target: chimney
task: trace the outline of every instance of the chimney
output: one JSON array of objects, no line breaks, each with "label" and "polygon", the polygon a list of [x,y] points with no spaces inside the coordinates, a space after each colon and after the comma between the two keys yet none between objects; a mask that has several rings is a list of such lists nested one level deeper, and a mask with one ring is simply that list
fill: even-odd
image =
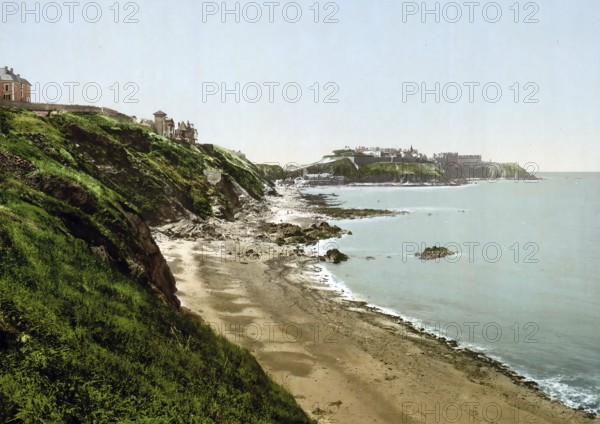
[{"label": "chimney", "polygon": [[13,68],[10,68],[10,73],[13,73]]}]

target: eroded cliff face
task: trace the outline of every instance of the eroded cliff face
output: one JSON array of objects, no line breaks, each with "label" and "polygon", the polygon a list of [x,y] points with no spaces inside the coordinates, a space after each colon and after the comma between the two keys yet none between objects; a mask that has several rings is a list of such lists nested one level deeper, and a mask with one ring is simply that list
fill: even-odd
[{"label": "eroded cliff face", "polygon": [[[254,165],[233,153],[215,146],[208,149],[199,146],[178,144],[156,134],[149,128],[118,118],[95,114],[65,114],[44,118],[22,110],[1,109],[2,132],[6,139],[0,151],[0,165],[3,171],[41,195],[36,201],[60,219],[68,232],[87,243],[89,249],[105,262],[147,284],[169,305],[178,307],[175,280],[151,233],[150,227],[190,218],[199,222],[213,215],[232,220],[242,206],[241,197],[261,198],[263,181]],[[208,174],[220,175],[218,180],[207,178]]]},{"label": "eroded cliff face", "polygon": [[[237,196],[232,196],[233,186],[237,184],[253,198],[262,197],[263,180],[257,168],[252,164],[234,153],[218,147],[205,148],[201,145],[178,144],[156,134],[146,127],[104,116],[92,115],[60,115],[50,118],[49,122],[63,133],[66,140],[72,145],[76,155],[84,159],[90,167],[89,172],[95,175],[107,186],[123,194],[138,207],[141,214],[152,227],[193,215],[205,217],[220,211],[227,217],[232,216],[237,206]],[[205,174],[207,170],[220,173],[222,177],[218,183],[211,183]]]},{"label": "eroded cliff face", "polygon": [[[242,203],[238,193],[260,197],[263,185],[250,163],[216,146],[207,153],[197,146],[182,146],[154,134],[152,130],[123,119],[92,114],[67,114],[41,118],[28,111],[0,107],[0,355],[0,422],[42,421],[55,422],[108,422],[146,420],[176,421],[196,416],[211,422],[269,422],[306,423],[311,422],[289,394],[272,382],[249,353],[218,336],[211,329],[176,312],[175,280],[152,235],[150,225],[165,224],[184,217],[202,233],[210,228],[205,219],[220,210],[224,216],[232,216]],[[220,175],[218,180],[205,175]]]},{"label": "eroded cliff face", "polygon": [[72,235],[86,242],[92,252],[109,264],[135,277],[141,282],[149,284],[164,301],[174,307],[179,307],[179,301],[174,295],[176,288],[176,282],[165,260],[151,234],[151,230],[141,216],[124,205],[123,214],[129,224],[125,226],[114,223],[110,229],[114,237],[107,236],[89,217],[99,212],[99,204],[93,196],[78,184],[56,177],[43,177],[35,175],[36,167],[27,160],[11,154],[0,152],[0,169],[5,172],[9,172],[29,186],[52,198],[74,207],[61,210],[55,206],[55,212]]},{"label": "eroded cliff face", "polygon": [[134,234],[137,236],[136,244],[140,247],[138,252],[134,253],[134,257],[141,263],[144,269],[144,273],[142,276],[152,288],[156,290],[167,303],[178,308],[181,304],[175,295],[176,289],[176,281],[168,265],[159,248],[153,238],[150,229],[146,223],[139,215],[130,212],[126,212],[127,218],[135,230]]}]

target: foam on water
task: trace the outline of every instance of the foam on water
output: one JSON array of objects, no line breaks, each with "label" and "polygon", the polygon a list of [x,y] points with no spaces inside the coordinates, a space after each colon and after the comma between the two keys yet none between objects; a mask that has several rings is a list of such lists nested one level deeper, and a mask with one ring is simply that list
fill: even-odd
[{"label": "foam on water", "polygon": [[323,281],[331,290],[336,292],[341,299],[348,300],[357,300],[351,290],[346,286],[344,282],[336,278],[325,266],[317,265],[316,267],[318,270],[316,274],[319,281]]},{"label": "foam on water", "polygon": [[[564,380],[573,380],[572,377],[559,376],[550,378],[537,378],[519,369],[513,370],[526,379],[537,383],[540,390],[552,399],[560,401],[573,409],[582,408],[586,411],[600,415],[600,404],[598,396],[600,392],[600,384],[592,390],[575,389]],[[324,266],[316,265],[316,276],[318,280],[326,283],[332,291],[336,292],[341,299],[352,301],[365,301],[351,291],[345,283]],[[372,308],[386,315],[400,319],[406,323],[433,336],[440,337],[441,335],[438,329],[415,317],[405,315],[394,309],[373,304],[367,303],[367,307]],[[492,348],[476,343],[453,339],[444,334],[446,338],[456,341],[459,349],[466,349],[483,354],[506,366],[511,367],[502,357],[494,354]]]},{"label": "foam on water", "polygon": [[[593,210],[584,206],[599,200],[600,174],[586,175],[574,182],[562,175],[553,176],[537,184],[518,184],[514,181],[445,188],[363,188],[357,187],[334,189],[344,207],[365,207],[412,211],[412,215],[341,222],[336,224],[353,231],[354,236],[331,241],[352,257],[348,264],[320,266],[320,274],[344,299],[364,301],[388,315],[400,318],[436,336],[436,328],[428,323],[493,319],[505,320],[508,335],[513,336],[509,326],[513,319],[523,324],[533,321],[539,324],[541,344],[524,345],[522,332],[520,343],[511,342],[489,345],[480,340],[456,340],[459,346],[486,355],[511,368],[520,375],[538,384],[541,391],[569,406],[600,414],[600,383],[597,321],[600,317],[596,284],[597,266],[586,258],[600,254],[596,241],[600,236],[600,225]],[[440,262],[422,265],[417,258],[399,261],[402,242],[434,242],[439,239],[441,246],[446,242],[497,242],[503,249],[504,256],[498,263],[484,262],[479,251],[472,259],[466,250],[455,263]],[[535,262],[524,261],[531,252],[524,249],[525,243],[536,242]],[[364,261],[365,256],[374,256],[378,261]],[[519,260],[514,259],[516,245],[520,252]],[[579,206],[564,209],[565,204]]]},{"label": "foam on water", "polygon": [[579,388],[575,388],[568,382],[574,378],[570,377],[566,377],[561,375],[556,377],[534,380],[538,383],[541,390],[553,399],[558,400],[575,409],[582,407],[585,411],[594,413],[600,416],[600,403],[598,399],[598,393],[600,393],[600,385],[596,385],[594,389],[584,390]]}]

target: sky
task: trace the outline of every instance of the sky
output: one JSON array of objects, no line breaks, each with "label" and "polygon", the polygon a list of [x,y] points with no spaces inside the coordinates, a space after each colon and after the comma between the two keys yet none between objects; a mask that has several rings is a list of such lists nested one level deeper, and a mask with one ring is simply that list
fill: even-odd
[{"label": "sky", "polygon": [[563,171],[600,171],[600,24],[600,2],[593,0],[558,1],[438,2],[366,1],[362,0],[310,1],[205,2],[189,0],[120,2],[92,2],[1,2],[0,66],[10,66],[34,85],[34,100],[110,107],[132,116],[150,118],[160,108],[176,121],[188,120],[197,126],[200,142],[217,144],[243,152],[254,162],[306,164],[344,146],[413,147],[429,155],[446,151],[482,155],[485,160],[534,164],[540,172]]}]

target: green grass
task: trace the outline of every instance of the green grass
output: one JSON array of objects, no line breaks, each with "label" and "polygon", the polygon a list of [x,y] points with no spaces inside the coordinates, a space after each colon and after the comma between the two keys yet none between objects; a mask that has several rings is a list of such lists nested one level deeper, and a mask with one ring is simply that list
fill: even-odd
[{"label": "green grass", "polygon": [[533,175],[516,163],[502,163],[498,164],[498,168],[493,168],[493,170],[498,169],[503,173],[502,177],[509,179],[522,180],[526,179],[530,179],[534,180],[537,179],[535,175]]},{"label": "green grass", "polygon": [[308,173],[330,173],[337,176],[345,176],[349,182],[401,182],[405,181],[416,182],[421,182],[430,181],[439,177],[439,172],[435,165],[431,164],[407,163],[393,163],[385,162],[363,165],[357,169],[350,159],[343,158],[329,163],[314,165],[308,168]]},{"label": "green grass", "polygon": [[[0,355],[0,423],[36,423],[141,422],[152,423],[310,423],[291,395],[271,381],[248,352],[217,335],[207,326],[186,319],[164,303],[134,271],[142,266],[140,241],[129,215],[139,213],[160,217],[151,207],[170,207],[161,201],[178,197],[195,212],[210,212],[204,209],[210,196],[225,196],[207,182],[201,171],[206,167],[223,170],[231,179],[239,178],[252,189],[257,189],[255,169],[223,150],[211,156],[193,146],[180,146],[156,135],[144,127],[101,115],[59,115],[46,120],[27,112],[0,108]],[[118,263],[132,265],[128,268],[106,263],[92,252],[90,244],[108,246]],[[157,195],[162,189],[164,198]]]},{"label": "green grass", "polygon": [[0,421],[33,422],[258,422],[308,422],[291,397],[267,378],[250,354],[218,337],[207,327],[188,321],[158,301],[149,290],[110,268],[91,254],[85,243],[70,236],[59,220],[50,216],[42,209],[12,197],[6,199],[6,191],[0,213],[0,249],[2,260],[0,275],[0,349],[3,358],[0,367]]},{"label": "green grass", "polygon": [[373,176],[388,176],[391,178],[399,180],[405,177],[410,177],[415,178],[416,181],[422,181],[438,177],[439,173],[435,165],[431,164],[411,163],[376,163],[362,166],[359,171],[359,178],[363,178]]},{"label": "green grass", "polygon": [[81,174],[93,177],[120,195],[133,205],[153,224],[183,216],[190,212],[206,218],[213,215],[212,205],[218,200],[227,207],[231,202],[222,186],[216,186],[209,183],[203,172],[207,169],[219,169],[223,171],[223,185],[231,185],[235,181],[256,199],[263,195],[263,179],[259,171],[253,164],[230,151],[216,147],[211,154],[198,146],[178,144],[156,134],[148,127],[119,118],[89,113],[76,114],[70,113],[55,115],[49,118],[41,118],[32,113],[21,110],[2,108],[0,112],[0,131],[6,136],[0,149],[22,155],[33,161],[40,170],[55,174],[57,164],[65,167],[63,176],[78,179],[84,178]]},{"label": "green grass", "polygon": [[272,183],[278,180],[284,180],[287,178],[287,174],[285,170],[280,165],[274,164],[256,164],[256,166],[262,178],[263,178],[269,182]]},{"label": "green grass", "polygon": [[232,177],[254,198],[258,198],[263,196],[263,178],[260,170],[252,163],[238,154],[229,150],[218,146],[214,146],[214,157],[218,159],[218,163],[223,170]]},{"label": "green grass", "polygon": [[313,174],[317,174],[330,173],[336,176],[343,176],[347,178],[351,181],[357,178],[358,172],[356,167],[352,161],[348,158],[342,158],[328,163],[322,164],[317,164],[313,165],[307,169],[308,173]]}]

